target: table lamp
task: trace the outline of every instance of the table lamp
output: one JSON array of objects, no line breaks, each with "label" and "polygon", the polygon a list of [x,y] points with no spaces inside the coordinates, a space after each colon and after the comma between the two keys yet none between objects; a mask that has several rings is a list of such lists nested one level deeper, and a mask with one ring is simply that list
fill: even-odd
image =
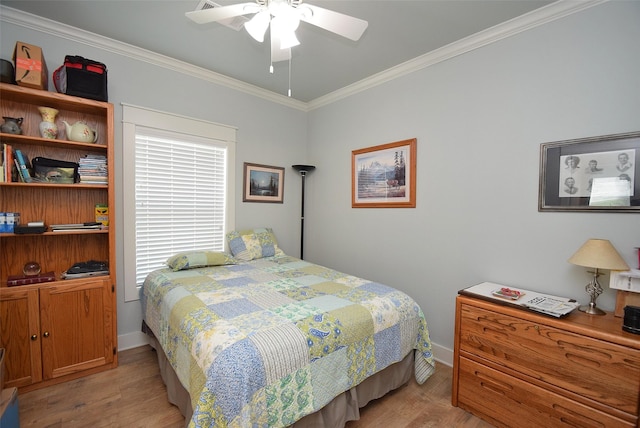
[{"label": "table lamp", "polygon": [[596,307],[596,300],[603,290],[597,279],[601,274],[598,270],[600,269],[629,271],[629,267],[612,245],[609,240],[599,239],[588,239],[568,261],[573,264],[594,269],[593,271],[587,271],[594,274],[590,283],[585,288],[590,297],[590,303],[585,306],[581,306],[578,310],[594,315],[604,315],[605,312]]}]

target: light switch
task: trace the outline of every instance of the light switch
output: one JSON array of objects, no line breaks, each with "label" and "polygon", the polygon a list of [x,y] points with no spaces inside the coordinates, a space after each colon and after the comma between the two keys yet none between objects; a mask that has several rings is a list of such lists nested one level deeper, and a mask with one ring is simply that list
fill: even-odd
[{"label": "light switch", "polygon": [[640,270],[632,269],[628,271],[610,271],[610,288],[627,291],[633,292],[640,293]]}]

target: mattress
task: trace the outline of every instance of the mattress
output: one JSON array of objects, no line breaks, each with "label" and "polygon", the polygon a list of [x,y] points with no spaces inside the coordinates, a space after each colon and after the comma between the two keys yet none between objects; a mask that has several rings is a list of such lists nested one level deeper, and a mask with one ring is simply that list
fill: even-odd
[{"label": "mattress", "polygon": [[423,383],[435,369],[426,319],[419,305],[406,294],[394,288],[282,254],[244,262],[174,271],[168,268],[152,272],[145,281],[141,291],[144,321],[156,338],[162,353],[180,385],[188,394],[189,427],[290,426],[306,416],[318,412],[346,392],[354,391],[368,379],[411,356],[416,382]]}]

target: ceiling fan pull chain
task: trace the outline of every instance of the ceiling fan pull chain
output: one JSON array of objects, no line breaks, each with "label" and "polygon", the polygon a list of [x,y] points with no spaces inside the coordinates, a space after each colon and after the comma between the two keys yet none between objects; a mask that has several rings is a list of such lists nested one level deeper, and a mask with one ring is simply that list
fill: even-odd
[{"label": "ceiling fan pull chain", "polygon": [[292,59],[290,56],[289,61],[289,67],[288,84],[288,97],[291,97],[291,67]]}]

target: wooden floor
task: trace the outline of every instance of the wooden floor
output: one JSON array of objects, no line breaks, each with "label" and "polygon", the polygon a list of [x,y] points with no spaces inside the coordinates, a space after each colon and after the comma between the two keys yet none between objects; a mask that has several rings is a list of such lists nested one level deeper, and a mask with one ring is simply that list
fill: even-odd
[{"label": "wooden floor", "polygon": [[[155,351],[146,346],[120,352],[119,357],[119,368],[47,388],[18,394],[20,427],[55,428],[149,427],[156,428],[181,428],[185,426],[185,421],[178,409],[167,401],[166,391],[159,373]],[[487,428],[491,425],[450,404],[452,371],[449,367],[439,364],[435,374],[421,387],[413,380],[406,385],[361,409],[361,419],[347,423],[346,428],[458,427],[471,428]]]}]

